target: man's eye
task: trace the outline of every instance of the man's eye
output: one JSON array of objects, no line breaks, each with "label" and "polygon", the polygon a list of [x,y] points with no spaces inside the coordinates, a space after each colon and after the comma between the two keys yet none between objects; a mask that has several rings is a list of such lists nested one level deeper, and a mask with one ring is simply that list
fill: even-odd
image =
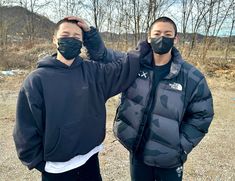
[{"label": "man's eye", "polygon": [[169,37],[173,36],[171,34],[166,34],[165,36]]},{"label": "man's eye", "polygon": [[61,37],[68,37],[68,35],[61,35]]},{"label": "man's eye", "polygon": [[160,34],[155,34],[152,36],[156,37],[160,37]]}]

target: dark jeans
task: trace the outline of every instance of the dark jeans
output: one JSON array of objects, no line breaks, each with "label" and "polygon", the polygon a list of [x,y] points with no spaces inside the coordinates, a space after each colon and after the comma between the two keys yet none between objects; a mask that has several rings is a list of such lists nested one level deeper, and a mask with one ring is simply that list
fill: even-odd
[{"label": "dark jeans", "polygon": [[130,164],[131,180],[134,181],[182,181],[183,170],[183,166],[178,167],[174,168],[164,169],[166,168],[160,168],[152,166],[149,166],[144,163],[138,158],[137,157],[130,154]]},{"label": "dark jeans", "polygon": [[93,155],[85,164],[79,167],[69,171],[62,173],[55,174],[51,173],[43,172],[42,175],[42,181],[102,181],[101,175],[100,172],[98,156],[98,152],[97,154]]}]

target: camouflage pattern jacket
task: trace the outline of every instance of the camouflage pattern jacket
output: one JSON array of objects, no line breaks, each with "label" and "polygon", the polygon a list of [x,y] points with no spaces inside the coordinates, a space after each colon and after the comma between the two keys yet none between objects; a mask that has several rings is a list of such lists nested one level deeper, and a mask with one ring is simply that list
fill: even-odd
[{"label": "camouflage pattern jacket", "polygon": [[[140,153],[144,162],[148,165],[164,168],[169,168],[181,165],[186,161],[187,155],[201,140],[207,132],[213,117],[213,105],[212,96],[207,84],[204,76],[193,66],[182,60],[181,56],[177,49],[173,48],[172,53],[172,63],[169,74],[160,82],[155,90],[152,90],[153,80],[152,52],[149,46],[149,52],[143,57],[141,69],[136,80],[122,95],[121,102],[118,108],[114,124],[114,134],[123,145],[132,153]],[[144,134],[148,136],[143,140]],[[155,99],[151,96],[155,93]]]},{"label": "camouflage pattern jacket", "polygon": [[[117,110],[116,117],[114,123],[114,133],[117,139],[133,154],[140,154],[145,164],[163,168],[170,168],[182,165],[186,161],[187,156],[196,145],[200,142],[207,132],[214,114],[212,96],[205,79],[201,72],[193,66],[183,60],[180,54],[176,48],[172,48],[172,62],[169,74],[160,82],[155,90],[152,89],[154,73],[152,62],[152,50],[150,46],[146,41],[141,43],[143,54],[141,62],[141,68],[137,78],[134,82],[127,90],[122,93],[121,102]],[[111,50],[105,49],[105,54],[101,48],[96,53],[88,50],[92,59],[105,62],[114,61],[124,53],[116,52]],[[96,44],[96,47],[102,47],[101,45]]]}]

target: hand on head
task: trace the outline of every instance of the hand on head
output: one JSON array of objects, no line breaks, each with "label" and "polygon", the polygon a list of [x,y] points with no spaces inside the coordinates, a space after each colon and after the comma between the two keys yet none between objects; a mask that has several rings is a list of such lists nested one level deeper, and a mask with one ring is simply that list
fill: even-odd
[{"label": "hand on head", "polygon": [[90,30],[90,28],[86,22],[81,18],[73,16],[67,16],[69,17],[65,17],[65,19],[72,20],[76,20],[77,21],[77,25],[85,32],[91,31]]}]

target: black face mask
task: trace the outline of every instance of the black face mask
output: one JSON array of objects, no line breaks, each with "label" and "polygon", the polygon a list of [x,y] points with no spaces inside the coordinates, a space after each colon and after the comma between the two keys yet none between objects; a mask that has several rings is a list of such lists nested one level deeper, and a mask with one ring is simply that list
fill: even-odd
[{"label": "black face mask", "polygon": [[161,37],[153,38],[151,38],[151,42],[150,43],[154,52],[161,55],[164,54],[168,53],[173,46],[174,44],[174,38],[170,38],[162,36]]},{"label": "black face mask", "polygon": [[62,55],[65,59],[70,60],[74,59],[75,58],[81,53],[82,43],[81,41],[75,38],[71,37],[67,37],[63,38],[59,38],[58,41],[58,48],[57,48],[58,50]]}]

